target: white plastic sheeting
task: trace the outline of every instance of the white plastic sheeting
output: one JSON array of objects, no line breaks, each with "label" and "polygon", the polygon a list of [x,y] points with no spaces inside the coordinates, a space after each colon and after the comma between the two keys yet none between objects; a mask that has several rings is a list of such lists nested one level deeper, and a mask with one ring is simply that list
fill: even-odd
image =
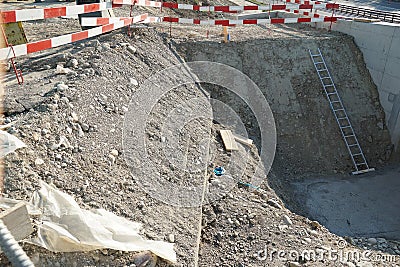
[{"label": "white plastic sheeting", "polygon": [[30,241],[51,251],[56,252],[88,251],[96,249],[106,248],[125,251],[143,251],[148,250],[160,257],[172,262],[176,262],[176,254],[173,248],[173,244],[161,241],[145,240],[138,234],[142,224],[127,220],[103,209],[90,210],[84,210],[80,208],[73,198],[73,197],[56,189],[56,188],[41,181],[41,189],[33,194],[31,203],[34,207],[42,210],[42,214],[41,219],[42,223],[38,227],[38,237]]}]

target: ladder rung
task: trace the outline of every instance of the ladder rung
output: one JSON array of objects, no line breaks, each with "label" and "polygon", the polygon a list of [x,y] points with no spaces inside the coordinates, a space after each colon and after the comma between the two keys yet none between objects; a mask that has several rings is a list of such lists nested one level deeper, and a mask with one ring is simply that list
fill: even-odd
[{"label": "ladder rung", "polygon": [[362,153],[358,153],[356,154],[352,154],[352,156],[357,156],[362,155]]},{"label": "ladder rung", "polygon": [[343,136],[346,138],[350,137],[354,137],[356,135],[350,134],[352,135]]},{"label": "ladder rung", "polygon": [[357,142],[356,144],[347,145],[350,147],[357,146],[358,146]]},{"label": "ladder rung", "polygon": [[349,125],[347,126],[340,126],[341,129],[350,128],[352,127]]},{"label": "ladder rung", "polygon": [[340,101],[336,100],[335,101],[331,101],[331,103],[340,103]]},{"label": "ladder rung", "polygon": [[311,53],[312,58],[313,57],[319,56],[323,56],[320,54],[312,55]]},{"label": "ladder rung", "polygon": [[368,164],[365,162],[364,163],[356,164],[357,166],[366,165]]},{"label": "ladder rung", "polygon": [[321,69],[316,71],[319,71],[317,72],[327,71],[327,69]]},{"label": "ladder rung", "polygon": [[322,85],[325,87],[333,87],[335,85],[333,84],[330,84],[326,85]]},{"label": "ladder rung", "polygon": [[328,76],[324,76],[326,77],[321,77],[321,79],[325,79],[329,78],[330,79],[332,77]]},{"label": "ladder rung", "polygon": [[344,111],[344,109],[342,108],[338,109],[334,110],[336,109],[332,110],[336,112],[337,111]]},{"label": "ladder rung", "polygon": [[333,93],[326,93],[329,95],[338,94],[335,92]]},{"label": "ladder rung", "polygon": [[345,117],[341,117],[337,118],[338,120],[343,119],[347,119],[346,115]]},{"label": "ladder rung", "polygon": [[321,64],[325,62],[321,61],[319,62],[314,62],[315,66],[317,64]]}]

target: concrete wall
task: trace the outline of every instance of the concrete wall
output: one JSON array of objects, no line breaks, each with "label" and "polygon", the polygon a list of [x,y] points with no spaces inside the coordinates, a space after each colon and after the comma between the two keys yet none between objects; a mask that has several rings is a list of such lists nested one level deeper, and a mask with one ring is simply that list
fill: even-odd
[{"label": "concrete wall", "polygon": [[[364,57],[364,60],[374,82],[378,89],[381,104],[385,112],[386,123],[391,135],[391,139],[397,151],[399,150],[400,132],[400,40],[400,25],[379,22],[377,23],[368,23],[353,21],[341,20],[331,26],[333,30],[345,33],[354,37],[355,42],[362,52]],[[328,28],[329,24],[318,23],[317,28]]]}]

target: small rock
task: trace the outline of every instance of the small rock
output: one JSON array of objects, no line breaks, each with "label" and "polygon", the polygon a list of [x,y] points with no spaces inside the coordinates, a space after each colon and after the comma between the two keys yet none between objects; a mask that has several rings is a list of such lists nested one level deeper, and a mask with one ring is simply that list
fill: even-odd
[{"label": "small rock", "polygon": [[167,237],[167,241],[171,243],[174,243],[175,242],[175,238],[174,234],[168,234]]},{"label": "small rock", "polygon": [[112,152],[110,154],[116,157],[120,154],[119,153],[118,150],[114,149],[110,151]]},{"label": "small rock", "polygon": [[137,80],[133,78],[129,78],[129,81],[132,85],[137,86],[138,86],[138,81]]},{"label": "small rock", "polygon": [[301,266],[300,263],[296,262],[289,262],[289,267],[297,267]]},{"label": "small rock", "polygon": [[346,261],[345,266],[350,267],[355,267],[357,266],[353,263],[351,262],[347,262]]},{"label": "small rock", "polygon": [[127,49],[130,53],[135,54],[137,50],[136,49],[136,48],[130,45],[129,46],[128,44]]},{"label": "small rock", "polygon": [[386,243],[387,242],[385,238],[376,238],[377,242],[380,243]]},{"label": "small rock", "polygon": [[85,123],[82,123],[80,124],[82,129],[84,132],[88,132],[90,128],[90,126],[89,125]]},{"label": "small rock", "polygon": [[68,68],[64,68],[62,65],[57,65],[55,73],[58,74],[68,74],[68,73],[72,72],[72,70]]},{"label": "small rock", "polygon": [[218,241],[221,241],[223,237],[223,232],[219,232],[221,231],[217,232],[217,233],[216,237]]},{"label": "small rock", "polygon": [[109,157],[111,164],[114,164],[116,160],[115,156],[114,156],[110,154],[108,157]]},{"label": "small rock", "polygon": [[318,221],[311,221],[311,225],[313,229],[317,229],[321,228],[321,226]]},{"label": "small rock", "polygon": [[70,67],[76,68],[79,64],[77,59],[72,59],[68,62],[67,66]]},{"label": "small rock", "polygon": [[384,129],[384,125],[383,122],[378,122],[377,125],[378,128],[382,130]]},{"label": "small rock", "polygon": [[282,209],[282,206],[274,199],[269,199],[267,202],[269,205],[279,209]]},{"label": "small rock", "polygon": [[71,112],[72,121],[74,122],[78,122],[79,121],[79,117],[78,116],[75,112]]},{"label": "small rock", "polygon": [[58,83],[60,84],[57,84],[57,91],[63,91],[68,89],[69,88],[68,85],[62,83]]},{"label": "small rock", "polygon": [[40,158],[37,158],[35,161],[35,165],[38,166],[44,164],[44,160]]},{"label": "small rock", "polygon": [[287,225],[292,225],[293,224],[290,218],[288,217],[290,216],[284,215],[283,218],[283,222]]},{"label": "small rock", "polygon": [[107,50],[111,49],[111,47],[109,43],[103,43],[102,46],[105,50]]},{"label": "small rock", "polygon": [[368,142],[372,143],[373,141],[373,140],[372,136],[368,136],[367,138]]},{"label": "small rock", "polygon": [[32,134],[32,136],[35,141],[39,141],[41,137],[41,135],[39,133],[35,132]]},{"label": "small rock", "polygon": [[368,237],[367,242],[372,245],[377,244],[377,240],[374,238],[369,238]]},{"label": "small rock", "polygon": [[138,267],[155,267],[157,263],[157,256],[153,255],[151,252],[147,251],[143,252],[141,252],[137,254],[134,255],[133,263]]}]

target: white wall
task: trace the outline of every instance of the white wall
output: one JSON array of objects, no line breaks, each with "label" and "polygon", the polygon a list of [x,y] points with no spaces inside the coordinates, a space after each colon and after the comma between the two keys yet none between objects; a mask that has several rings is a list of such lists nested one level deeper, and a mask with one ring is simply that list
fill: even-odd
[{"label": "white wall", "polygon": [[[391,135],[392,142],[395,146],[396,150],[400,148],[399,144],[400,136],[400,48],[400,25],[385,23],[367,23],[352,21],[341,20],[332,25],[332,30],[338,31],[353,36],[356,43],[364,55],[364,60],[374,82],[377,86],[381,103],[386,115],[386,122]],[[317,27],[322,27],[326,28],[330,25],[326,23],[323,25],[318,23]]]}]

